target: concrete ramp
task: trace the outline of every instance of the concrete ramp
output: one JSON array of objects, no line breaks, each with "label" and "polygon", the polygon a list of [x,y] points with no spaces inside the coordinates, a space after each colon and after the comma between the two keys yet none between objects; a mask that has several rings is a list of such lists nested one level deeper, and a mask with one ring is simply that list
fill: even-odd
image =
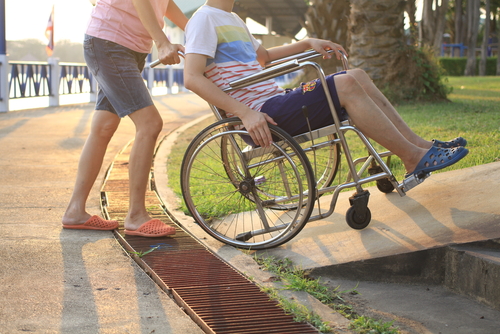
[{"label": "concrete ramp", "polygon": [[[381,193],[376,187],[367,188],[371,194],[369,202],[372,218],[370,225],[363,230],[353,230],[346,223],[345,214],[349,206],[349,198],[354,191],[345,192],[340,195],[333,215],[325,219],[311,222],[291,241],[279,247],[265,251],[268,255],[280,258],[288,258],[305,269],[312,269],[332,266],[340,264],[414,252],[454,244],[458,244],[500,238],[500,161],[485,165],[431,175],[424,183],[409,191],[406,196],[401,197],[395,192],[388,194]],[[326,211],[330,204],[331,196],[326,195],[321,198],[321,208]]]}]

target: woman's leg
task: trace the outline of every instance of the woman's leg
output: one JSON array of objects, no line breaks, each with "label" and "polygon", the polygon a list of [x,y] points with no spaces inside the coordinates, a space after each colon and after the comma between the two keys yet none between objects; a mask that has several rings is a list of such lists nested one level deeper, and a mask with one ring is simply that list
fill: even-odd
[{"label": "woman's leg", "polygon": [[159,113],[155,106],[153,105],[136,111],[129,115],[136,127],[136,134],[129,160],[129,176],[130,198],[129,211],[124,224],[126,230],[135,230],[151,219],[145,207],[145,195],[149,178],[154,150],[158,136],[162,129],[163,122]]},{"label": "woman's leg", "polygon": [[412,143],[422,148],[429,148],[432,146],[432,142],[425,140],[413,132],[404,121],[396,110],[389,101],[375,85],[367,73],[360,69],[348,70],[348,74],[354,76],[366,93],[395,126],[402,135]]},{"label": "woman's leg", "polygon": [[92,216],[86,212],[86,203],[91,190],[100,171],[107,147],[120,122],[120,118],[115,114],[108,111],[100,110],[96,110],[92,119],[91,130],[82,151],[79,162],[77,176],[74,189],[68,206],[62,220],[63,224],[68,225],[83,224]]}]

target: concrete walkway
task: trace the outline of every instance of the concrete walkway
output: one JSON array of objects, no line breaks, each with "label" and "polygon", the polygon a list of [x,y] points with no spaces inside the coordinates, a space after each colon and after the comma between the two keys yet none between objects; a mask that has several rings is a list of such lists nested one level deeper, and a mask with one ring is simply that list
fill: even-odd
[{"label": "concrete walkway", "polygon": [[[2,262],[0,273],[0,333],[30,332],[35,333],[202,333],[198,326],[149,278],[121,248],[111,232],[62,230],[61,219],[73,188],[79,155],[90,128],[93,105],[86,104],[4,113],[0,115],[0,255]],[[182,124],[209,112],[207,104],[193,94],[184,93],[172,96],[154,98],[165,122],[165,131],[170,131]],[[100,214],[100,188],[104,173],[116,155],[134,136],[134,127],[130,119],[124,119],[109,146],[102,170],[88,203],[88,213]]]},{"label": "concrete walkway", "polygon": [[[385,317],[386,321],[394,321],[410,333],[440,333],[445,334],[496,333],[500,327],[500,311],[486,306],[473,299],[454,293],[429,279],[422,285],[406,281],[397,274],[400,267],[411,271],[419,266],[418,260],[409,259],[405,255],[436,249],[449,245],[469,243],[500,238],[500,162],[434,174],[422,184],[411,190],[402,198],[397,193],[383,194],[375,187],[368,188],[371,194],[369,204],[372,215],[371,224],[363,230],[353,230],[346,223],[345,214],[349,206],[349,198],[354,191],[345,192],[340,195],[334,212],[330,217],[309,223],[295,238],[281,246],[263,251],[258,251],[259,255],[288,259],[317,277],[321,276],[332,289],[341,287],[339,291],[355,288],[361,295],[352,303],[357,303],[360,311],[375,317]],[[253,261],[250,256],[215,240],[194,223],[192,218],[176,210],[178,204],[162,178],[165,174],[163,168],[171,146],[182,133],[182,128],[166,138],[160,147],[155,162],[155,178],[160,195],[175,218],[209,248],[242,272],[264,285],[271,280],[270,275],[264,275],[252,265]],[[491,251],[487,260],[496,263],[489,277],[496,277],[500,263],[500,251]],[[374,280],[378,266],[387,271],[384,282]],[[327,211],[332,196],[325,195],[321,199],[321,209]],[[481,269],[471,276],[477,285],[484,284]],[[439,268],[446,264],[431,258],[430,263]],[[342,271],[347,269],[356,272],[349,280]],[[342,326],[342,319],[333,320]],[[403,258],[396,264],[396,256]],[[362,268],[363,263],[367,263],[366,268]]]},{"label": "concrete walkway", "polygon": [[[37,333],[160,333],[190,334],[203,332],[179,308],[135,263],[121,248],[111,232],[62,230],[60,221],[73,187],[79,155],[90,127],[92,104],[0,113],[0,254],[3,264],[0,274],[0,333],[32,332]],[[344,219],[350,193],[341,194],[334,214],[326,219],[309,223],[297,237],[280,247],[265,252],[269,255],[288,258],[305,268],[312,270],[433,248],[450,244],[500,238],[500,210],[498,191],[500,187],[500,162],[461,170],[436,174],[402,198],[395,193],[385,195],[372,188],[369,206],[372,213],[372,221],[366,230],[356,231],[349,228]],[[452,299],[446,291],[429,297],[420,291],[410,293],[408,288],[369,284],[358,287],[362,295],[379,302],[391,302],[402,309],[406,307],[415,314],[412,321],[421,323],[415,333],[470,333],[473,327],[476,333],[492,333],[491,329],[499,328],[500,311],[491,310],[463,297]],[[172,96],[154,98],[165,122],[164,134],[171,133],[159,148],[155,163],[155,178],[161,197],[179,222],[207,246],[238,269],[256,279],[266,280],[249,255],[221,244],[207,235],[188,217],[175,210],[176,204],[165,185],[165,163],[171,144],[183,134],[181,126],[210,113],[207,104],[193,94],[184,93]],[[130,120],[124,119],[108,149],[99,180],[116,155],[134,136],[134,127]],[[87,211],[94,214],[100,214],[99,181],[92,192]],[[442,319],[430,319],[431,303],[440,310],[431,310]],[[388,314],[392,308],[379,304],[375,307]],[[330,196],[324,196],[322,205],[326,206]]]}]

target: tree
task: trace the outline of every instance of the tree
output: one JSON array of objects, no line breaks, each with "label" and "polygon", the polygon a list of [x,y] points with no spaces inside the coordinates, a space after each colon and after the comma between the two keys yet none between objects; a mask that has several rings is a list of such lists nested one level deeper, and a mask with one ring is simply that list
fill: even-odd
[{"label": "tree", "polygon": [[334,1],[332,0],[312,0],[305,15],[306,19],[305,27],[309,36],[317,38],[332,40],[346,47],[347,43],[348,31],[347,31],[350,7],[349,0]]},{"label": "tree", "polygon": [[[415,0],[409,0],[414,4],[407,7],[407,1],[401,0],[350,0],[351,8],[349,12],[348,1],[320,0],[313,0],[307,14],[308,32],[311,37],[326,38],[338,42],[342,41],[343,35],[347,42],[344,46],[348,52],[351,68],[361,68],[366,71],[378,86],[382,88],[388,97],[395,102],[423,98],[428,99],[446,99],[445,87],[441,84],[439,69],[431,59],[429,53],[411,45],[407,46],[404,30],[404,13],[405,7],[411,13],[410,17],[415,27]],[[347,34],[340,33],[334,29],[342,31],[347,17]]]},{"label": "tree", "polygon": [[350,41],[349,45],[350,63],[355,67],[363,68],[377,84],[390,70],[389,60],[395,53],[394,51],[401,48],[405,44],[404,35],[404,15],[405,1],[397,0],[381,0],[377,1],[363,0],[351,0],[351,11],[349,25]]},{"label": "tree", "polygon": [[479,75],[481,76],[485,76],[486,74],[486,69],[487,51],[490,34],[490,17],[491,13],[490,6],[490,0],[485,0],[485,18],[484,29],[483,40],[481,50],[481,57],[479,69]]},{"label": "tree", "polygon": [[477,39],[479,28],[480,6],[480,0],[467,0],[467,20],[468,24],[467,37],[467,60],[465,72],[465,76],[474,76],[476,71],[476,49]]},{"label": "tree", "polygon": [[422,19],[420,27],[420,40],[422,44],[430,46],[434,51],[436,55],[439,55],[442,43],[442,40],[445,28],[445,19],[448,8],[448,0],[423,0],[423,6]]},{"label": "tree", "polygon": [[411,45],[415,45],[417,41],[418,33],[418,26],[416,20],[416,0],[408,0],[406,4],[405,12],[406,11],[407,12],[409,19],[409,34],[410,32],[409,40],[409,44]]},{"label": "tree", "polygon": [[[47,61],[47,55],[45,49],[46,43],[36,39],[23,39],[25,40],[7,41],[7,49],[10,61]],[[81,43],[75,43],[68,40],[57,40],[54,50],[53,57],[58,58],[62,62],[77,62],[84,63],[83,51],[83,47]]]},{"label": "tree", "polygon": [[455,14],[454,19],[455,21],[453,34],[454,38],[454,43],[457,44],[461,44],[459,43],[465,44],[464,38],[467,30],[467,22],[465,19],[464,11],[463,6],[463,1],[461,0],[455,0]]},{"label": "tree", "polygon": [[[348,46],[348,24],[350,9],[350,4],[349,0],[312,0],[308,9],[305,15],[305,27],[309,36],[312,37],[330,40],[342,45],[349,53]],[[338,64],[336,62],[328,61],[320,61],[322,66],[327,73],[335,71]]]}]

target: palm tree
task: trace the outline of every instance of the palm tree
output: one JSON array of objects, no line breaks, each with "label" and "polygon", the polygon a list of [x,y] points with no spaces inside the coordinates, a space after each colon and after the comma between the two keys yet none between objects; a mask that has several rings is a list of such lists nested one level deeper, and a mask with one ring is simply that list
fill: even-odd
[{"label": "palm tree", "polygon": [[[330,39],[344,45],[349,53],[349,61],[352,68],[361,68],[367,72],[378,86],[393,100],[424,98],[429,99],[442,99],[447,97],[440,78],[438,69],[429,58],[430,54],[425,53],[412,46],[408,46],[404,32],[404,12],[408,1],[400,0],[350,0],[351,7],[349,12],[349,2],[345,0],[311,0],[311,6],[307,13],[308,31],[310,36]],[[348,15],[347,34],[344,35],[345,19]],[[347,44],[341,42],[344,37]]]},{"label": "palm tree", "polygon": [[399,0],[351,0],[351,11],[349,24],[350,40],[349,46],[350,62],[354,67],[363,68],[376,83],[382,80],[386,77],[387,73],[394,70],[390,68],[391,58],[395,56],[395,51],[399,49],[405,44],[404,33],[404,13],[406,2]]},{"label": "palm tree", "polygon": [[[350,8],[350,4],[349,0],[313,0],[309,2],[309,7],[305,15],[305,27],[309,36],[333,41],[341,45],[347,49],[348,43],[348,24]],[[333,61],[320,61],[321,64],[326,73],[335,72],[340,63]]]}]

